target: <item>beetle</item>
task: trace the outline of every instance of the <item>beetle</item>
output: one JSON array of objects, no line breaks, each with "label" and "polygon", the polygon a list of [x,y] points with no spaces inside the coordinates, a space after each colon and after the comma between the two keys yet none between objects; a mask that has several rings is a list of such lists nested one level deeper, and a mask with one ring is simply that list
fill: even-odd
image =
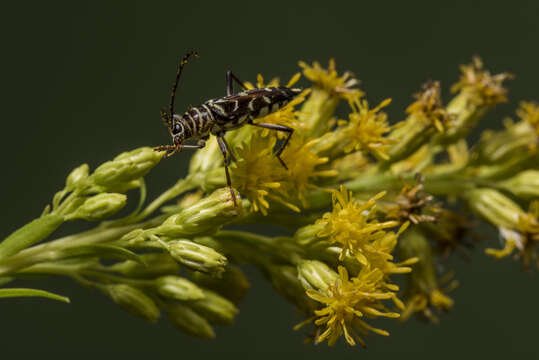
[{"label": "beetle", "polygon": [[[230,71],[226,71],[226,96],[208,100],[199,106],[191,108],[181,115],[174,113],[174,103],[179,81],[184,67],[192,56],[198,57],[196,50],[187,53],[179,63],[172,89],[170,100],[169,111],[161,109],[161,116],[172,138],[173,145],[156,146],[155,151],[166,151],[166,158],[183,149],[202,149],[210,135],[215,135],[224,160],[226,178],[235,206],[236,202],[232,186],[228,166],[229,157],[235,161],[234,155],[224,137],[227,131],[239,128],[245,125],[251,125],[277,131],[286,132],[287,136],[275,155],[284,168],[288,169],[281,156],[295,130],[288,126],[266,123],[254,123],[255,119],[263,117],[279,110],[302,92],[300,88],[276,87],[269,87],[249,89]],[[233,82],[237,83],[243,90],[238,93],[234,93]],[[185,140],[195,139],[197,144],[184,144]]]}]

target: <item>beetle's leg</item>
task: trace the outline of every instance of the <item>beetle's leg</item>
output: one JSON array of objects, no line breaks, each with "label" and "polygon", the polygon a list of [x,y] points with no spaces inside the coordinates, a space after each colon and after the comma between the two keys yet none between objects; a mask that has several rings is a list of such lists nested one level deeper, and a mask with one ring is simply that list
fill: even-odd
[{"label": "beetle's leg", "polygon": [[233,81],[235,81],[241,86],[243,90],[247,90],[246,86],[244,85],[242,81],[237,78],[231,71],[227,71],[226,76],[226,88],[227,96],[229,96],[233,94]]},{"label": "beetle's leg", "polygon": [[178,152],[184,149],[193,150],[201,149],[201,148],[205,147],[205,142],[204,140],[200,140],[197,144],[198,145],[182,145],[184,144],[169,145],[159,146],[153,149],[156,151],[165,151],[167,152],[165,156],[166,158],[170,157],[177,152]]},{"label": "beetle's leg", "polygon": [[226,178],[228,187],[229,187],[232,198],[235,207],[236,206],[237,206],[235,195],[231,184],[231,180],[228,167],[227,150],[228,146],[225,140],[224,139],[224,133],[217,135],[217,139],[219,147],[224,158],[224,162]]},{"label": "beetle's leg", "polygon": [[280,147],[275,154],[275,155],[280,162],[284,168],[288,170],[288,168],[280,156],[283,151],[288,144],[292,135],[294,131],[294,129],[290,127],[281,125],[265,123],[257,123],[249,122],[249,124],[260,127],[277,131],[287,132],[288,136]]}]

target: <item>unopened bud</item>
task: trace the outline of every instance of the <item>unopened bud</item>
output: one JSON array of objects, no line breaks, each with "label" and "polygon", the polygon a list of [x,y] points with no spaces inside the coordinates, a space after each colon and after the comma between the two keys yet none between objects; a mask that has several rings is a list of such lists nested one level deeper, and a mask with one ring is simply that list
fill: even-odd
[{"label": "unopened bud", "polygon": [[110,193],[101,193],[87,199],[71,214],[66,216],[67,220],[76,219],[83,219],[89,221],[98,221],[113,215],[124,207],[126,203],[127,198],[124,194]]},{"label": "unopened bud", "polygon": [[211,137],[207,142],[205,147],[195,152],[190,161],[189,170],[189,174],[205,173],[207,171],[221,166],[223,158],[217,142],[215,137]]},{"label": "unopened bud", "polygon": [[220,276],[224,272],[227,261],[226,257],[217,252],[213,248],[201,245],[188,240],[167,241],[167,248],[173,258],[191,269]]},{"label": "unopened bud", "polygon": [[168,314],[170,319],[177,329],[195,337],[207,339],[215,338],[215,334],[209,322],[189,307],[181,304],[175,304],[168,307]]},{"label": "unopened bud", "polygon": [[272,265],[268,268],[271,281],[275,289],[286,299],[295,305],[300,309],[308,313],[312,313],[317,307],[314,301],[307,297],[303,286],[298,277],[297,269],[291,266],[285,265]]},{"label": "unopened bud", "polygon": [[190,302],[190,306],[198,313],[205,317],[211,324],[231,324],[239,311],[233,303],[221,296],[209,290],[204,290],[204,298]]},{"label": "unopened bud", "polygon": [[337,273],[326,265],[325,263],[315,260],[302,260],[297,267],[298,271],[298,278],[305,289],[313,289],[323,291],[325,291],[329,286],[334,285],[338,277]]},{"label": "unopened bud", "polygon": [[106,288],[107,292],[114,302],[132,314],[143,318],[151,322],[155,322],[160,317],[160,313],[159,309],[153,300],[143,292],[129,285],[123,284],[118,284],[114,285],[108,285]]},{"label": "unopened bud", "polygon": [[312,224],[299,228],[294,235],[294,239],[299,245],[304,246],[311,246],[321,241],[322,239],[316,235],[324,229],[325,225],[321,224]]},{"label": "unopened bud", "polygon": [[526,170],[508,179],[503,181],[498,184],[499,185],[516,196],[525,199],[530,200],[535,198],[539,198],[539,170]]},{"label": "unopened bud", "polygon": [[193,283],[186,279],[171,275],[167,276],[163,276],[155,280],[155,286],[158,293],[164,297],[175,300],[195,300],[200,299],[204,297],[203,291]]},{"label": "unopened bud", "polygon": [[88,164],[84,164],[74,169],[68,176],[66,180],[66,188],[69,189],[73,189],[77,187],[85,181],[88,177],[89,172],[89,168]]},{"label": "unopened bud", "polygon": [[210,195],[200,200],[188,208],[184,209],[179,213],[171,216],[160,226],[151,231],[157,235],[162,235],[173,238],[189,235],[199,235],[212,233],[218,230],[222,226],[232,221],[241,213],[242,207],[241,201],[237,198],[235,205],[231,195],[229,188],[222,188],[215,191]]},{"label": "unopened bud", "polygon": [[208,274],[200,272],[193,272],[191,277],[194,282],[206,288],[211,289],[237,304],[242,300],[250,286],[249,282],[247,278],[240,268],[234,266],[228,265],[221,278],[217,278]]},{"label": "unopened bud", "polygon": [[468,201],[468,203],[472,210],[484,218],[492,224],[498,227],[502,227],[510,229],[518,228],[519,224],[519,218],[526,213],[513,201],[501,193],[499,191],[487,188],[481,188],[469,191],[465,193],[465,197]]},{"label": "unopened bud", "polygon": [[111,161],[105,162],[94,171],[92,178],[97,185],[103,186],[108,188],[117,186],[123,183],[128,183],[145,175],[152,168],[159,163],[165,153],[157,152],[149,147],[143,147],[138,149],[120,154]]},{"label": "unopened bud", "polygon": [[163,252],[164,253],[151,253],[138,255],[142,263],[131,260],[124,261],[110,266],[108,270],[132,277],[144,278],[152,278],[163,275],[172,274],[177,274],[180,270],[177,262],[167,253]]}]

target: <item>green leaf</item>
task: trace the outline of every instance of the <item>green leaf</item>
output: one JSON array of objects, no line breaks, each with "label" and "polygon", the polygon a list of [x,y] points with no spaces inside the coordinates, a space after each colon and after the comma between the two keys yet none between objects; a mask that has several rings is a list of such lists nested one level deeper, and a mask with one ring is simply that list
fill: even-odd
[{"label": "green leaf", "polygon": [[17,297],[43,297],[65,302],[70,304],[70,300],[69,298],[52,293],[46,291],[34,289],[20,288],[9,288],[7,289],[0,289],[0,298]]},{"label": "green leaf", "polygon": [[70,257],[99,256],[97,257],[119,259],[132,260],[142,265],[146,265],[140,256],[133,252],[127,249],[120,247],[111,245],[99,244],[93,244],[91,245],[84,245],[64,250],[63,253]]}]

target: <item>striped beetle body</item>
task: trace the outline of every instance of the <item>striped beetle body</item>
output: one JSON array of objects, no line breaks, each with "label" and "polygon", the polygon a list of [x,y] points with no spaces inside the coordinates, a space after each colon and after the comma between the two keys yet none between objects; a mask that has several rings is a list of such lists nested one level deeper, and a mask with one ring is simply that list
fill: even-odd
[{"label": "striped beetle body", "polygon": [[[281,125],[265,123],[256,123],[252,121],[277,111],[287,104],[295,97],[301,93],[302,89],[282,87],[272,87],[258,88],[247,90],[243,83],[233,74],[229,70],[226,75],[226,96],[206,101],[200,106],[191,108],[182,115],[174,114],[174,99],[180,77],[184,66],[191,55],[198,56],[194,51],[187,54],[179,64],[171,95],[169,113],[162,109],[161,116],[172,137],[173,145],[168,145],[156,147],[155,151],[166,151],[168,157],[183,149],[199,149],[205,147],[205,141],[211,135],[215,135],[224,158],[226,179],[235,205],[236,201],[232,187],[228,167],[228,157],[235,159],[233,153],[224,138],[225,132],[241,127],[246,124],[288,133],[287,137],[275,154],[280,163],[287,169],[286,165],[280,156],[291,138],[294,129]],[[243,91],[233,94],[233,80],[242,87]],[[197,145],[183,144],[188,139],[197,140]]]},{"label": "striped beetle body", "polygon": [[253,120],[263,117],[279,110],[287,104],[296,96],[301,93],[301,89],[292,89],[284,87],[268,87],[243,91],[237,94],[209,100],[200,106],[196,107],[190,109],[181,116],[174,114],[172,134],[174,143],[182,143],[190,138],[201,139],[207,138],[208,135],[218,135],[224,132],[238,128],[246,124],[251,124]]}]

